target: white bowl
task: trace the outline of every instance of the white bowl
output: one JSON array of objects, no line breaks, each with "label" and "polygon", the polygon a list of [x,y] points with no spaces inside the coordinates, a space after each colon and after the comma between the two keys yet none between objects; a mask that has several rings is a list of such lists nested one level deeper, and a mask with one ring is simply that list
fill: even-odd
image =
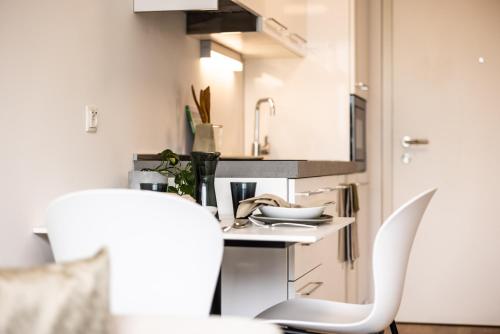
[{"label": "white bowl", "polygon": [[323,213],[326,207],[324,206],[319,207],[297,208],[289,208],[266,206],[260,206],[260,210],[264,216],[275,218],[280,218],[303,219],[309,219],[316,218],[320,217]]}]

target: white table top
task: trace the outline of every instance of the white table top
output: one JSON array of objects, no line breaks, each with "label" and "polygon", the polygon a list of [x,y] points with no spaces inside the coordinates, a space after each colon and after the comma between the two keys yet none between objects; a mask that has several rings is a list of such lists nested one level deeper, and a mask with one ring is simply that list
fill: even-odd
[{"label": "white table top", "polygon": [[[238,229],[232,228],[228,231],[224,233],[224,240],[247,241],[263,241],[295,243],[302,243],[307,244],[314,243],[354,222],[355,218],[343,218],[335,217],[332,222],[319,225],[315,228],[293,227],[271,227],[267,228],[261,227],[251,224],[246,228]],[[227,226],[233,224],[234,218],[226,219],[222,218],[221,226]]]},{"label": "white table top", "polygon": [[[251,224],[247,227],[242,229],[238,229],[232,228],[228,231],[223,233],[224,240],[240,241],[267,242],[301,243],[308,244],[314,243],[354,222],[354,218],[335,217],[331,223],[322,224],[314,228],[294,227],[273,227],[267,228],[261,227]],[[47,229],[45,226],[33,227],[33,233],[43,236],[47,235]],[[232,225],[235,220],[232,218],[221,218],[221,227]]]}]

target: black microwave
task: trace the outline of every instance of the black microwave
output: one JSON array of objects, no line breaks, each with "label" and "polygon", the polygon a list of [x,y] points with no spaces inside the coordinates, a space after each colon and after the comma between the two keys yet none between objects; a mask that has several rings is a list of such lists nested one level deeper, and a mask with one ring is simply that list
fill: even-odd
[{"label": "black microwave", "polygon": [[367,101],[359,96],[352,94],[350,97],[350,160],[358,163],[360,170],[364,171],[366,169],[367,155],[366,130],[367,130],[366,117],[366,113]]}]

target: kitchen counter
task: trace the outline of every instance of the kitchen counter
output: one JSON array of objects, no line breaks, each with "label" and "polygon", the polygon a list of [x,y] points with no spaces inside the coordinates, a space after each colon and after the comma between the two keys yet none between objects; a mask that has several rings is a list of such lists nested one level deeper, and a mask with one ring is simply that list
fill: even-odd
[{"label": "kitchen counter", "polygon": [[[230,158],[226,159],[222,158],[217,166],[216,177],[227,178],[293,178],[291,179],[336,175],[343,175],[357,173],[363,171],[363,166],[353,161],[330,161],[308,160],[255,160],[249,157],[250,160]],[[134,169],[139,170],[146,168],[152,168],[158,165],[159,161],[155,160],[155,155],[142,154],[134,155]]]}]

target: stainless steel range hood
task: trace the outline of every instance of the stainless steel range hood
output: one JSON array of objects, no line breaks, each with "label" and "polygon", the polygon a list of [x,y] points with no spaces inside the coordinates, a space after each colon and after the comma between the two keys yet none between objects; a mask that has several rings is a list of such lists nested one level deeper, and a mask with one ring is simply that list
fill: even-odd
[{"label": "stainless steel range hood", "polygon": [[285,26],[275,19],[262,17],[244,6],[229,0],[219,0],[217,10],[199,11],[186,11],[186,30],[187,34],[196,38],[204,40],[208,39],[213,40],[235,51],[240,53],[246,58],[303,57],[306,52],[306,41],[302,39],[297,39],[295,34],[290,34]]}]

